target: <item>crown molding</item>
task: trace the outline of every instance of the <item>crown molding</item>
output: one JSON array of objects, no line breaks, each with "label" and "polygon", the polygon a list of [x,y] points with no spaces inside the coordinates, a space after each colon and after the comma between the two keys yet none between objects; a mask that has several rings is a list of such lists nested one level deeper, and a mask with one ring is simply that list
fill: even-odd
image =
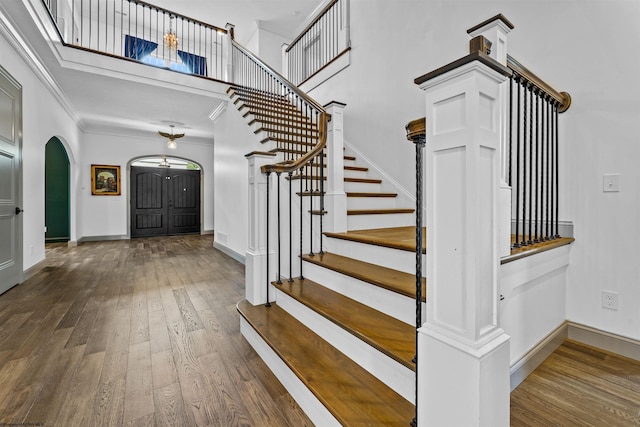
[{"label": "crown molding", "polygon": [[27,65],[50,92],[71,118],[78,127],[80,122],[79,116],[66,96],[48,70],[34,51],[15,28],[2,10],[0,10],[0,33],[7,41],[24,61]]}]

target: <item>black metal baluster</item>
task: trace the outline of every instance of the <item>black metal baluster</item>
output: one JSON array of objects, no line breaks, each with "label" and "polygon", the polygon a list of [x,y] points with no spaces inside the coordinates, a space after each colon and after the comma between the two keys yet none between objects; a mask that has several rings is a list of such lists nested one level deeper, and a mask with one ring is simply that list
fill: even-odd
[{"label": "black metal baluster", "polygon": [[276,284],[282,284],[281,277],[281,217],[280,206],[281,202],[280,191],[280,177],[281,173],[277,171],[276,175],[277,191],[277,227],[278,239],[277,237],[278,245],[278,262],[277,279]]},{"label": "black metal baluster", "polygon": [[526,215],[527,209],[526,205],[527,199],[527,192],[526,194],[527,186],[527,116],[528,112],[527,107],[527,90],[528,92],[527,82],[523,80],[523,91],[524,95],[523,104],[523,158],[522,166],[523,164],[522,185],[522,224],[523,228],[522,233],[522,246],[527,246],[526,235]]},{"label": "black metal baluster", "polygon": [[292,200],[292,180],[293,172],[288,172],[289,182],[289,275],[288,282],[293,282],[292,270],[293,258],[293,250],[292,248],[293,244],[292,225],[293,221]]},{"label": "black metal baluster", "polygon": [[520,162],[521,156],[520,149],[521,127],[521,81],[519,77],[516,83],[517,83],[517,113],[516,117],[517,121],[516,155],[516,175],[515,198],[515,241],[513,247],[517,248],[521,246],[520,241],[519,229],[520,229],[519,217],[520,187]]},{"label": "black metal baluster", "polygon": [[533,243],[532,235],[533,209],[533,178],[534,174],[533,167],[533,149],[534,145],[533,134],[533,105],[534,89],[533,85],[529,82],[529,91],[531,92],[529,97],[530,107],[529,134],[529,199],[528,203],[529,207],[528,232],[528,237],[527,244],[529,245]]},{"label": "black metal baluster", "polygon": [[324,254],[323,247],[323,219],[325,207],[324,204],[325,200],[324,187],[324,148],[320,154],[320,174],[321,172],[320,179],[320,250],[319,252],[321,255]]},{"label": "black metal baluster", "polygon": [[415,415],[410,424],[412,426],[418,426],[418,396],[419,374],[418,376],[419,360],[418,331],[422,324],[422,254],[423,250],[422,243],[423,239],[422,235],[423,195],[423,189],[422,152],[426,142],[426,135],[419,135],[413,138],[416,149],[416,224],[416,245],[415,256],[416,272],[415,276],[416,294],[416,306],[415,355],[413,361],[415,364]]},{"label": "black metal baluster", "polygon": [[559,133],[558,126],[559,128],[558,118],[558,108],[559,104],[557,101],[554,105],[554,111],[556,126],[556,136],[555,140],[556,148],[556,165],[555,169],[556,181],[556,216],[555,221],[556,231],[554,237],[556,238],[560,237],[559,223],[560,221],[560,210],[559,206],[560,202],[560,173],[560,163],[559,159],[560,155],[560,148],[558,143],[559,137]]},{"label": "black metal baluster", "polygon": [[512,169],[513,157],[512,159],[513,151],[513,76],[511,76],[509,83],[509,124],[509,138],[508,169],[507,174],[508,184],[511,188],[512,184]]},{"label": "black metal baluster", "polygon": [[302,183],[303,179],[303,170],[301,167],[298,172],[300,180],[300,193],[299,197],[300,207],[300,230],[299,234],[300,252],[300,271],[299,278],[301,281],[304,277],[302,272],[303,242],[303,187]]},{"label": "black metal baluster", "polygon": [[310,228],[309,226],[310,231],[309,235],[310,239],[309,246],[310,249],[309,256],[312,257],[316,254],[313,253],[313,218],[314,214],[313,209],[313,199],[314,195],[313,186],[314,185],[313,178],[314,161],[311,158],[309,170],[310,190],[309,196],[310,204],[310,208],[309,212],[310,212],[309,218],[310,222]]},{"label": "black metal baluster", "polygon": [[550,163],[550,111],[551,101],[549,95],[546,98],[546,156],[546,185],[547,189],[546,196],[547,194],[546,205],[546,219],[545,236],[545,240],[550,240],[550,205],[551,201],[550,192],[550,174],[551,176]]},{"label": "black metal baluster", "polygon": [[535,169],[531,170],[534,171],[535,182],[535,190],[536,192],[533,200],[534,224],[533,242],[536,243],[540,242],[538,235],[538,210],[541,206],[538,202],[539,188],[538,184],[540,176],[540,119],[539,121],[540,113],[540,90],[535,90],[536,102],[536,126],[535,130],[536,134],[536,145],[535,152],[536,154]]},{"label": "black metal baluster", "polygon": [[270,215],[270,202],[269,198],[270,190],[270,176],[271,172],[267,172],[266,175],[266,276],[267,280],[266,287],[266,302],[265,307],[271,307],[269,295],[270,281],[270,276],[269,263],[270,265],[269,253]]}]

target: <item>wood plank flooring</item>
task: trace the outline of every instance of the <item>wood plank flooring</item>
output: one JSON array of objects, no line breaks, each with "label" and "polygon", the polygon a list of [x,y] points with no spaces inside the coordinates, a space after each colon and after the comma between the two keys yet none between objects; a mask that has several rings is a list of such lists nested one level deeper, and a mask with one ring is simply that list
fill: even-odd
[{"label": "wood plank flooring", "polygon": [[212,247],[212,236],[176,236],[164,238],[144,238],[127,241],[85,243],[72,249],[62,244],[48,244],[46,267],[35,276],[0,296],[0,423],[58,426],[120,426],[133,425],[182,426],[312,426],[309,420],[240,334],[236,303],[244,298],[244,267]]},{"label": "wood plank flooring", "polygon": [[567,340],[511,393],[511,427],[526,426],[640,426],[640,366],[639,362],[569,340]]}]

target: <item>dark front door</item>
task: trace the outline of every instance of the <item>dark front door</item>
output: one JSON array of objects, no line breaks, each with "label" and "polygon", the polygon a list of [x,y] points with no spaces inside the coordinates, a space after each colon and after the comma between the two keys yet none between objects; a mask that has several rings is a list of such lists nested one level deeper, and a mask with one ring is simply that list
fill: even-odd
[{"label": "dark front door", "polygon": [[131,167],[131,237],[137,237],[195,233],[200,233],[200,170],[176,170],[147,167]]}]

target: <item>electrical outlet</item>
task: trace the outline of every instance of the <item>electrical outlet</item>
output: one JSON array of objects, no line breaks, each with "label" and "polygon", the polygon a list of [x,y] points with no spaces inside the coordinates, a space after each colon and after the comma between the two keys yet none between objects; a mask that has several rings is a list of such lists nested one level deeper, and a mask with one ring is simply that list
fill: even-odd
[{"label": "electrical outlet", "polygon": [[606,291],[602,290],[602,307],[605,308],[612,310],[618,310],[618,292]]}]

